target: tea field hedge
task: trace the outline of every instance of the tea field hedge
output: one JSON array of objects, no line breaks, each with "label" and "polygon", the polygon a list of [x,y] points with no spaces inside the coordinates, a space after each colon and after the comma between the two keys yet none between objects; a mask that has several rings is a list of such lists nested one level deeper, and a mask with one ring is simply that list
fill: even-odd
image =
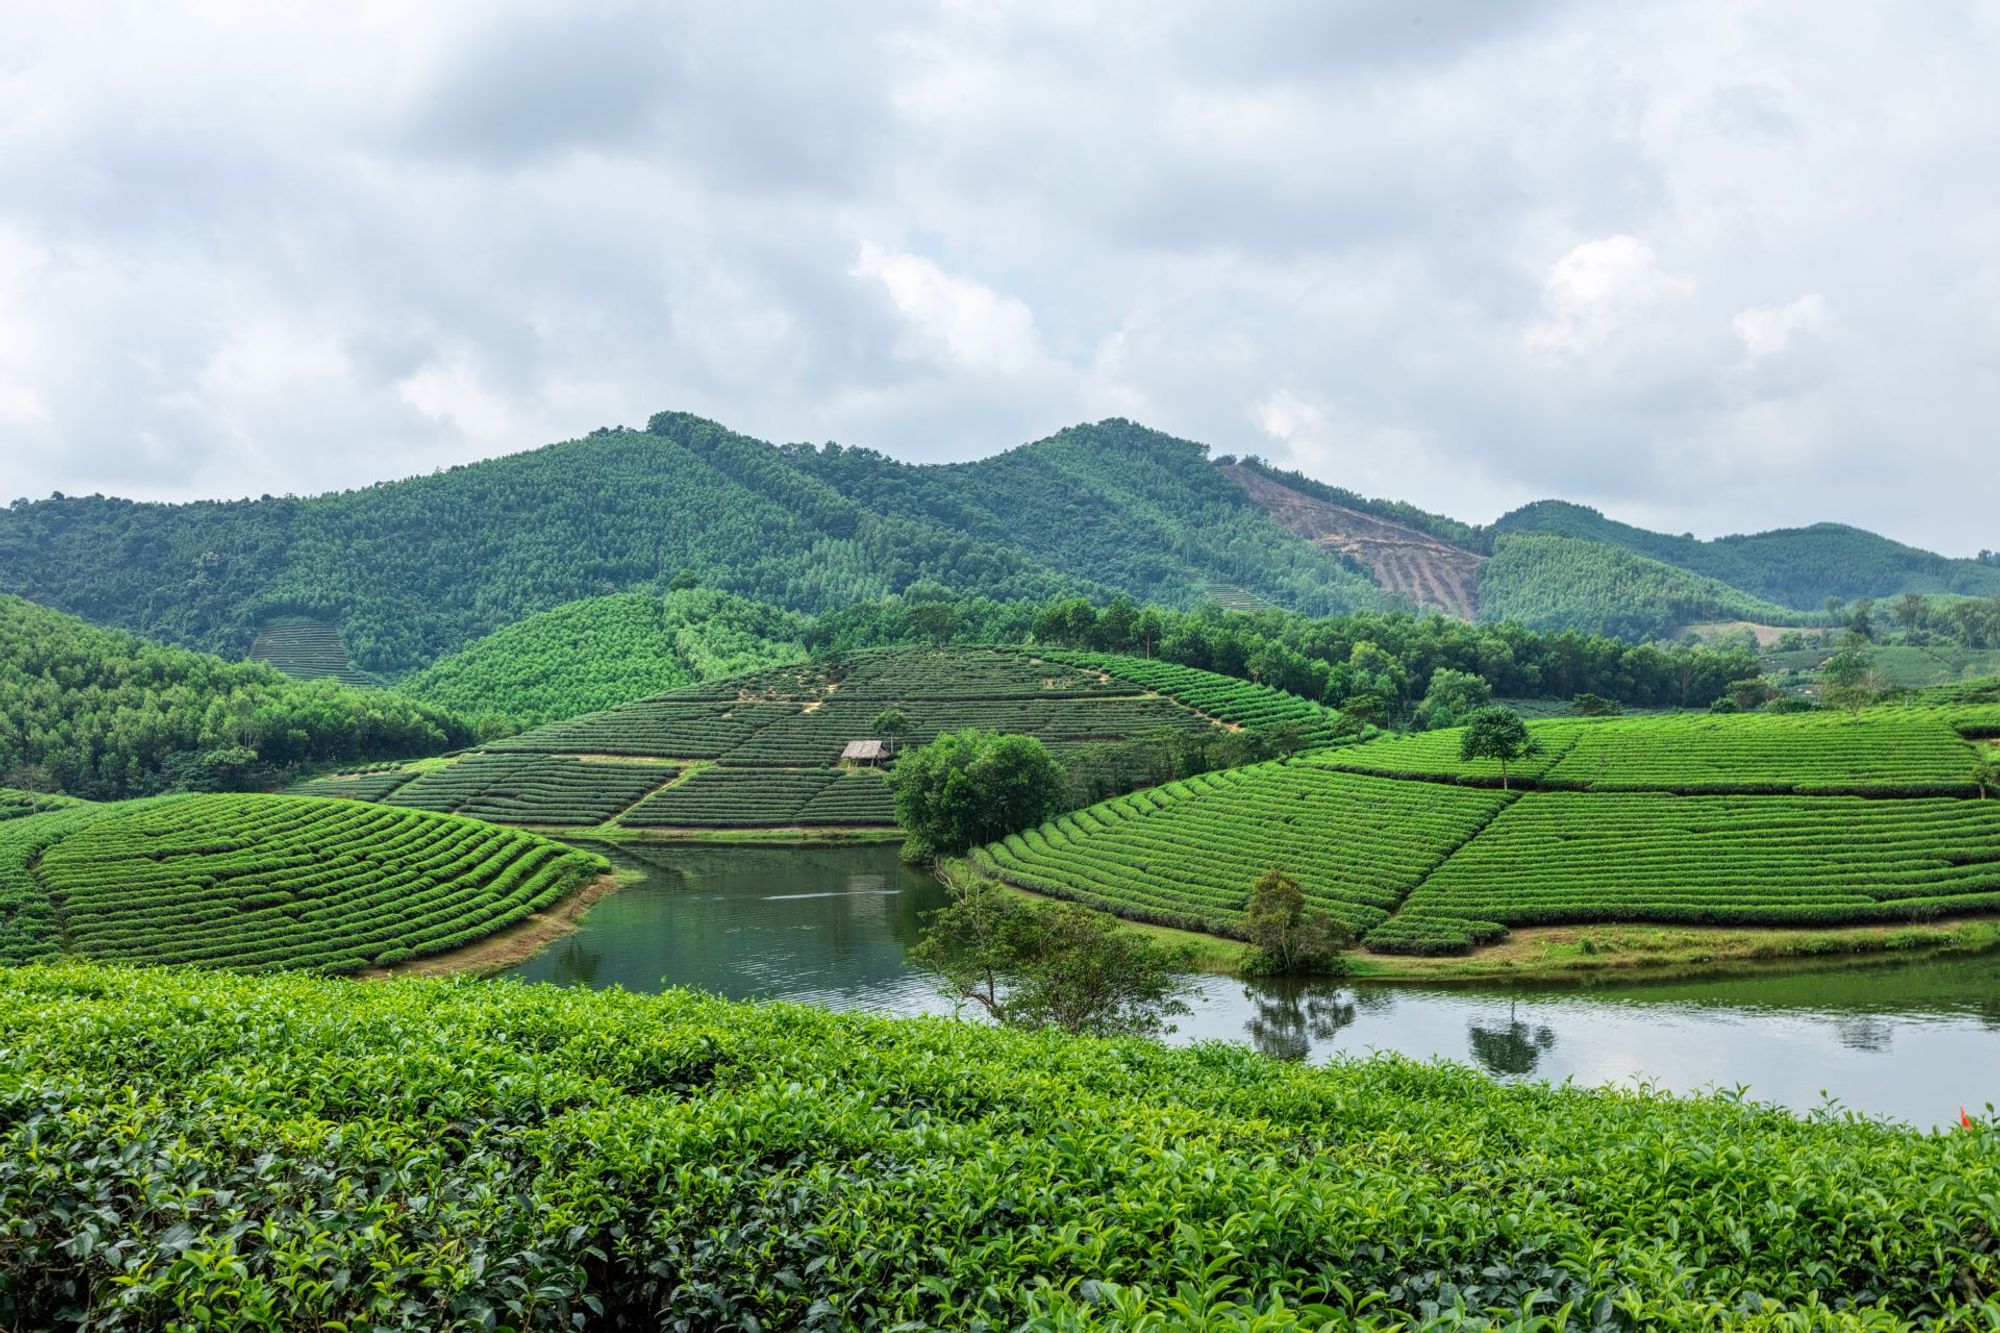
[{"label": "tea field hedge", "polygon": [[891,708],[904,714],[907,729],[893,740],[900,749],[926,744],[942,732],[974,728],[1036,736],[1053,750],[1085,798],[1131,786],[1161,762],[1146,749],[1199,745],[1289,730],[1292,745],[1335,740],[1338,715],[1320,705],[1268,687],[1183,666],[1109,654],[992,647],[903,647],[838,653],[812,662],[771,666],[536,728],[486,745],[482,753],[402,785],[368,775],[321,779],[299,790],[450,809],[515,823],[589,821],[534,818],[536,807],[561,799],[548,785],[519,793],[500,808],[429,799],[470,781],[467,764],[498,764],[502,756],[548,755],[550,764],[625,756],[714,764],[739,776],[702,768],[687,781],[636,794],[616,822],[632,827],[894,826],[893,809],[876,786],[836,780],[841,752],[853,740],[876,739],[875,718]]},{"label": "tea field hedge", "polygon": [[341,982],[68,964],[0,973],[0,1323],[16,1328],[835,1329],[1212,1330],[1979,1329],[2000,1313],[2000,1139],[1990,1127],[1928,1134],[1832,1112],[1803,1119],[1728,1098],[1495,1082],[1466,1068],[1386,1057],[1308,1068],[1219,1043],[1190,1048],[1016,1033],[945,1019],[895,1020],[672,993],[656,996],[491,982]]},{"label": "tea field hedge", "polygon": [[1848,797],[1681,797],[1657,793],[1535,792],[1519,798],[1410,894],[1397,921],[1402,930],[1368,938],[1371,947],[1392,946],[1415,918],[1531,925],[1633,920],[1716,925],[1847,925],[2000,909],[2000,801],[1953,799],[1874,800]]},{"label": "tea field hedge", "polygon": [[0,824],[0,953],[15,962],[67,952],[98,959],[253,970],[300,969],[338,973],[460,947],[551,905],[609,865],[601,857],[532,835],[475,820],[351,801],[284,796],[192,795],[57,811]]},{"label": "tea field hedge", "polygon": [[[1510,766],[1512,781],[1549,789],[1642,790],[1690,793],[1920,795],[1972,794],[1972,761],[1964,740],[1986,725],[1982,710],[1879,708],[1859,713],[1680,715],[1530,722],[1539,752]],[[1462,761],[1458,754],[1460,728],[1371,741],[1325,754],[1322,762],[1351,771],[1499,786],[1501,771],[1495,760]]]},{"label": "tea field hedge", "polygon": [[1021,887],[1077,899],[1135,919],[1239,936],[1250,884],[1272,866],[1298,878],[1311,901],[1361,930],[1371,951],[1428,954],[1464,952],[1521,926],[1626,921],[1721,925],[1835,926],[2000,911],[2000,801],[1979,800],[1974,745],[1988,723],[1983,703],[1808,714],[1689,715],[1532,723],[1540,750],[1512,765],[1513,792],[1503,793],[1494,761],[1461,761],[1457,729],[1370,741],[1198,779],[1087,808],[974,854],[987,871]]},{"label": "tea field hedge", "polygon": [[1507,798],[1497,792],[1370,778],[1307,764],[1277,762],[1192,777],[1073,812],[977,851],[974,860],[1008,882],[1148,922],[1241,937],[1249,889],[1257,877],[1275,865],[1298,881],[1309,902],[1363,932],[1382,923],[1424,876],[1496,814]]}]

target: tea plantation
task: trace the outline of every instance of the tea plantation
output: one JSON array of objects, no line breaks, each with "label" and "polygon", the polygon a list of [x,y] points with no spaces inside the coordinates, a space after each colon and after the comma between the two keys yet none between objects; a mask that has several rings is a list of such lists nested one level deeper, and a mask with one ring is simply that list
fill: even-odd
[{"label": "tea plantation", "polygon": [[562,1329],[580,1328],[1175,1330],[1985,1329],[2000,1317],[2000,1139],[1990,1127],[1926,1134],[1833,1113],[1804,1118],[1731,1100],[1492,1081],[1465,1068],[1384,1058],[1308,1068],[1217,1043],[1192,1048],[1020,1033],[946,1020],[887,1020],[801,1007],[501,983],[395,981],[376,985],[72,964],[0,972],[0,1319],[7,1327]]},{"label": "tea plantation", "polygon": [[1494,760],[1461,761],[1457,730],[1394,737],[1186,781],[1083,809],[974,853],[982,868],[1016,885],[1084,902],[1139,920],[1239,936],[1251,882],[1270,866],[1294,876],[1312,904],[1347,922],[1378,953],[1460,953],[1522,926],[1608,922],[1805,926],[1905,922],[2000,910],[2000,800],[1983,800],[1974,747],[2000,730],[2000,711],[1988,704],[1873,709],[1860,714],[1708,715],[1531,723],[1540,751],[1513,764],[1509,791]]},{"label": "tea plantation", "polygon": [[71,953],[96,959],[256,970],[299,969],[340,974],[460,947],[541,911],[608,867],[601,857],[535,836],[470,819],[347,801],[288,796],[191,795],[103,805],[81,805],[0,823],[0,962],[36,961]]},{"label": "tea plantation", "polygon": [[1037,736],[1077,775],[1111,774],[1132,759],[1105,751],[1135,742],[1287,729],[1295,745],[1324,744],[1335,736],[1333,710],[1269,687],[1182,666],[1109,654],[958,647],[876,649],[809,663],[773,667],[698,684],[497,740],[445,767],[400,773],[361,771],[313,780],[297,791],[459,812],[510,823],[650,829],[891,828],[895,822],[890,795],[878,772],[840,768],[841,752],[853,740],[877,739],[874,722],[887,709],[902,713],[906,730],[890,738],[899,749],[925,744],[942,732],[975,727]]}]

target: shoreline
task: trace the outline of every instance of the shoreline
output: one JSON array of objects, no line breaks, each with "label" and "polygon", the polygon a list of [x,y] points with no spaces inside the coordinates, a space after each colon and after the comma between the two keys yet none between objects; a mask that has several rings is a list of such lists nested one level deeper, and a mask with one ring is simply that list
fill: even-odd
[{"label": "shoreline", "polygon": [[408,977],[437,977],[467,975],[485,977],[530,960],[556,941],[574,932],[582,918],[594,904],[620,889],[625,877],[614,871],[593,878],[549,908],[475,942],[445,952],[416,958],[384,968],[373,967],[354,974],[357,980],[376,981]]},{"label": "shoreline", "polygon": [[[1823,927],[1662,925],[1640,921],[1574,926],[1519,927],[1500,941],[1465,954],[1432,956],[1373,954],[1356,947],[1341,955],[1349,970],[1334,979],[1389,984],[1480,986],[1519,984],[1554,985],[1638,985],[1800,972],[1851,970],[1945,957],[1968,957],[2000,952],[2000,915],[1944,917],[1934,921]],[[1169,943],[1191,943],[1197,950],[1197,972],[1242,977],[1243,940],[1136,921],[1081,903],[1127,930]],[[948,888],[967,872],[991,879],[1008,892],[1052,902],[1072,901],[1026,889],[980,871],[967,859],[939,863],[934,872]]]}]

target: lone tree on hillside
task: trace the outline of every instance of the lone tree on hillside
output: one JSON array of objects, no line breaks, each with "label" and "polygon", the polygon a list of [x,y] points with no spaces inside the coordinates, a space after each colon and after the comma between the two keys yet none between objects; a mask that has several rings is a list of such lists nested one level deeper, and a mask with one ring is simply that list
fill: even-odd
[{"label": "lone tree on hillside", "polygon": [[892,707],[880,711],[872,720],[870,726],[871,731],[887,740],[889,753],[893,756],[898,738],[907,734],[910,728],[910,719],[901,709]]},{"label": "lone tree on hillside", "polygon": [[1462,735],[1460,747],[1460,760],[1494,759],[1500,763],[1504,791],[1510,788],[1510,768],[1512,764],[1539,751],[1539,743],[1533,738],[1519,714],[1504,706],[1493,706],[1478,710],[1471,715]]},{"label": "lone tree on hillside", "polygon": [[970,728],[940,735],[931,743],[904,754],[887,778],[894,795],[897,818],[908,834],[902,851],[907,860],[919,861],[960,854],[970,848],[1041,823],[1068,808],[1069,778],[1039,739],[1022,735],[1002,735]]},{"label": "lone tree on hillside", "polygon": [[1301,886],[1275,866],[1257,879],[1252,888],[1245,915],[1246,936],[1259,954],[1259,970],[1283,974],[1307,972],[1334,974],[1344,971],[1338,952],[1353,940],[1352,930],[1325,912],[1308,909]]},{"label": "lone tree on hillside", "polygon": [[1862,635],[1851,632],[1845,636],[1840,650],[1823,664],[1820,675],[1820,700],[1824,707],[1845,709],[1855,714],[1877,697],[1867,640]]},{"label": "lone tree on hillside", "polygon": [[1983,799],[1989,797],[1995,788],[2000,788],[2000,750],[1984,746],[1975,757],[1972,777]]},{"label": "lone tree on hillside", "polygon": [[973,1003],[1002,1025],[1027,1028],[1055,1027],[1073,1033],[1152,1036],[1172,1030],[1166,1019],[1190,1012],[1183,998],[1194,959],[1191,946],[1167,948],[1103,915],[1070,903],[1047,903],[1012,894],[991,880],[978,880],[954,891],[952,902],[935,914],[909,958],[932,977],[945,995],[961,1003]]}]

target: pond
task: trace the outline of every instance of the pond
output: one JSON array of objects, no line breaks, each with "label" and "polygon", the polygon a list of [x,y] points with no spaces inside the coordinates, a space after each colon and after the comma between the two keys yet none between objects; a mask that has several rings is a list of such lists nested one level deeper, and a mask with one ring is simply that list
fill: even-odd
[{"label": "pond", "polygon": [[[1382,1050],[1458,1060],[1504,1078],[1572,1079],[1585,1084],[1650,1082],[1675,1091],[1743,1087],[1754,1098],[1808,1111],[1832,1098],[1845,1107],[1930,1127],[2000,1101],[2000,955],[1981,958],[1616,988],[1453,988],[1201,978],[1193,1014],[1179,1020],[1174,1041],[1216,1039],[1246,1042],[1279,1057],[1310,1060]],[[897,1014],[950,1012],[951,1008],[904,959],[927,914],[945,901],[936,879],[900,865],[893,847],[802,848],[676,846],[602,849],[639,877],[591,909],[576,932],[505,975],[533,981],[650,991],[681,984],[736,998],[772,998]]]}]

